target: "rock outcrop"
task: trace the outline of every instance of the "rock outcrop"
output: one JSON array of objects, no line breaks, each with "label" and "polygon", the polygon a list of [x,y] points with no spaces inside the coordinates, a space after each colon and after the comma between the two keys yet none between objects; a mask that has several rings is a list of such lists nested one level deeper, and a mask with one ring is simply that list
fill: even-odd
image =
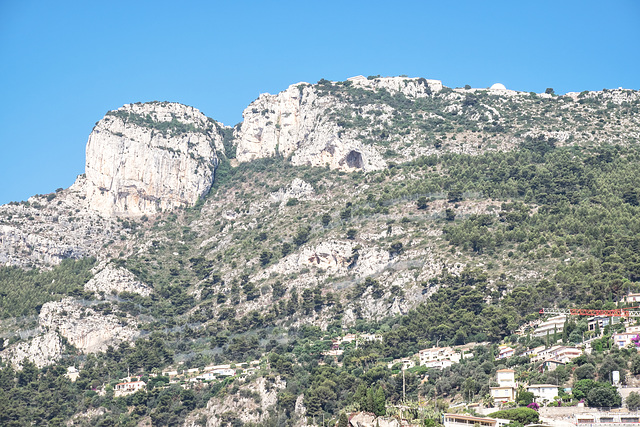
[{"label": "rock outcrop", "polygon": [[313,195],[314,190],[312,185],[299,178],[295,178],[290,185],[270,194],[270,201],[282,204],[288,202],[288,200],[293,198],[298,199],[305,199]]},{"label": "rock outcrop", "polygon": [[286,382],[279,377],[271,378],[260,377],[254,381],[241,385],[239,393],[232,395],[228,394],[223,398],[214,398],[209,401],[205,409],[192,413],[184,423],[184,427],[194,427],[199,424],[197,420],[205,418],[207,427],[215,427],[227,425],[226,419],[240,420],[244,423],[251,423],[259,425],[269,417],[269,409],[274,408],[278,400],[277,393],[286,387]]},{"label": "rock outcrop", "polygon": [[51,364],[61,358],[63,349],[62,341],[59,335],[53,331],[47,331],[47,332],[36,336],[28,341],[18,343],[12,346],[0,353],[0,357],[4,360],[12,364],[15,368],[20,368],[22,361],[26,358],[34,363],[40,368]]},{"label": "rock outcrop", "polygon": [[342,133],[340,127],[333,121],[329,120],[328,111],[336,107],[336,101],[330,97],[319,96],[315,87],[302,83],[290,87],[277,95],[263,94],[243,112],[244,121],[240,130],[236,135],[237,143],[237,160],[244,162],[259,158],[281,155],[287,157],[291,156],[292,163],[296,165],[327,166],[333,169],[348,171],[357,170],[374,170],[383,168],[386,164],[379,153],[372,147],[364,144],[360,141]]},{"label": "rock outcrop", "polygon": [[[386,163],[377,148],[366,141],[359,132],[349,130],[336,115],[341,109],[350,108],[350,104],[340,97],[331,94],[337,83],[327,82],[322,85],[310,85],[306,83],[299,83],[276,95],[264,94],[246,108],[243,114],[244,120],[240,129],[236,135],[238,160],[243,162],[258,158],[280,155],[291,158],[292,163],[298,165],[324,166],[345,171],[363,170],[368,171],[385,168]],[[383,91],[390,93],[400,93],[408,97],[417,98],[429,96],[443,88],[441,81],[417,78],[413,79],[398,77],[367,79],[361,75],[350,79],[346,82],[348,86],[370,92]]]},{"label": "rock outcrop", "polygon": [[39,317],[39,323],[41,328],[46,331],[55,331],[67,339],[69,343],[85,353],[97,352],[106,350],[109,345],[116,345],[123,341],[131,341],[139,334],[136,330],[136,323],[134,319],[126,317],[122,319],[113,314],[99,313],[92,307],[71,298],[66,298],[58,302],[50,302],[43,305]]},{"label": "rock outcrop", "polygon": [[105,266],[103,265],[97,268],[96,274],[84,286],[84,290],[97,293],[99,298],[102,295],[110,295],[114,293],[128,292],[139,294],[143,296],[151,295],[152,289],[143,283],[137,280],[131,272],[123,268],[114,266],[112,263]]},{"label": "rock outcrop", "polygon": [[124,231],[119,223],[113,219],[102,217],[94,211],[88,208],[84,194],[84,180],[81,176],[71,188],[46,195],[32,196],[28,202],[7,204],[0,207],[0,265],[12,265],[24,267],[47,267],[58,264],[62,260],[70,258],[76,259],[96,255],[106,242],[115,240]]},{"label": "rock outcrop", "polygon": [[115,111],[111,111],[97,123],[89,137],[86,152],[87,199],[91,207],[105,216],[140,216],[178,207],[192,206],[210,190],[218,161],[216,150],[223,150],[223,138],[221,125],[205,116],[198,109],[175,103],[154,103],[128,104]]}]

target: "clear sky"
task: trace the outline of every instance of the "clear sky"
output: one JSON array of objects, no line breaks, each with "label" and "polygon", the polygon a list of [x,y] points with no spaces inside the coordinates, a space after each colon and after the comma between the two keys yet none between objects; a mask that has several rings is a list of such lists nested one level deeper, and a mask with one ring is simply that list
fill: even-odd
[{"label": "clear sky", "polygon": [[159,100],[176,101],[196,107],[208,116],[231,126],[241,121],[243,109],[262,92],[276,93],[300,81],[342,80],[355,75],[401,75],[439,79],[447,86],[486,87],[498,81],[512,89],[541,92],[550,86],[558,93],[619,87],[640,89],[640,1],[578,1],[400,1],[171,1],[155,0],[65,1],[0,0],[0,204],[25,199],[34,194],[44,194],[72,184],[76,176],[84,172],[85,145],[93,125],[108,111],[130,102]]}]

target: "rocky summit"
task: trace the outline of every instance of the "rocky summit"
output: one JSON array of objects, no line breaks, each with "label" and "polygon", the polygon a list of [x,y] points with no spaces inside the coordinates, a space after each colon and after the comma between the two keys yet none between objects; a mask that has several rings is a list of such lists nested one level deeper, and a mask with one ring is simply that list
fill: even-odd
[{"label": "rocky summit", "polygon": [[[586,319],[558,323],[566,332],[536,338],[540,307],[616,307],[629,291],[640,291],[640,148],[640,92],[623,89],[557,94],[513,91],[499,84],[486,88],[447,88],[439,80],[403,77],[358,76],[339,82],[298,83],[277,94],[262,94],[243,111],[243,122],[229,128],[189,106],[168,102],[131,103],[107,113],[93,128],[86,147],[86,170],[70,188],[0,206],[0,352],[0,423],[15,419],[11,407],[1,407],[8,390],[24,390],[10,395],[32,396],[29,423],[56,425],[41,404],[70,395],[68,411],[58,417],[71,425],[107,425],[117,417],[125,425],[311,425],[324,416],[341,425],[400,425],[402,416],[437,419],[447,404],[487,400],[491,378],[502,369],[516,367],[521,378],[544,384],[563,381],[570,387],[573,373],[563,366],[555,379],[529,357],[501,358],[510,351],[525,356],[555,340],[602,350],[612,343],[590,335]],[[575,379],[599,378],[614,367],[623,372],[622,351],[605,357],[584,356]],[[458,356],[427,366],[420,350],[442,347]],[[431,413],[416,403],[429,400]]]},{"label": "rocky summit", "polygon": [[178,207],[192,206],[202,197],[207,194],[213,182],[214,171],[218,161],[216,150],[223,150],[221,125],[205,116],[194,108],[174,103],[149,103],[145,104],[129,104],[109,113],[97,123],[89,137],[86,152],[86,182],[85,187],[89,207],[107,216],[140,216]]}]

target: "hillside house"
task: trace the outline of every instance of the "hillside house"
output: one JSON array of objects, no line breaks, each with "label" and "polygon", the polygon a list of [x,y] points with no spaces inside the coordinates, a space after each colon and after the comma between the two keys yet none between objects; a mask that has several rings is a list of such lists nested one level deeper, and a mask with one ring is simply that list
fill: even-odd
[{"label": "hillside house", "polygon": [[511,401],[515,401],[516,397],[516,392],[515,371],[511,369],[501,369],[496,372],[496,381],[500,384],[496,387],[490,387],[490,394],[493,399],[496,406]]},{"label": "hillside house", "polygon": [[512,369],[501,369],[496,371],[496,380],[500,386],[511,386],[515,387],[516,384],[515,379],[515,371]]},{"label": "hillside house", "polygon": [[640,302],[640,293],[629,293],[629,294],[622,298],[622,302],[629,303],[635,303]]},{"label": "hillside house", "polygon": [[511,420],[495,418],[479,417],[462,414],[447,414],[449,413],[443,415],[444,421],[444,427],[471,427],[475,426],[486,427],[500,427],[505,426],[511,422]]},{"label": "hillside house", "polygon": [[198,376],[195,378],[201,381],[211,381],[216,379],[217,377],[217,375],[212,372],[206,372]]},{"label": "hillside house", "polygon": [[79,376],[79,372],[74,366],[70,366],[67,369],[67,371],[66,375],[70,380],[71,382],[75,382]]},{"label": "hillside house", "polygon": [[453,362],[449,360],[433,360],[427,362],[423,365],[422,366],[429,368],[437,369],[441,370],[445,368],[451,367],[453,364]]},{"label": "hillside house", "polygon": [[459,363],[461,359],[462,355],[450,347],[437,348],[424,349],[419,351],[419,358],[421,366],[426,366],[427,362],[436,361],[448,360],[454,363]]},{"label": "hillside house", "polygon": [[114,388],[114,396],[116,397],[123,396],[134,393],[145,388],[146,384],[144,381],[133,381],[131,382],[125,382],[116,384]]},{"label": "hillside house", "polygon": [[555,345],[544,350],[540,351],[534,356],[532,358],[532,362],[543,361],[551,359],[557,360],[564,363],[567,363],[580,356],[584,352],[580,349],[575,347],[570,347],[559,345]]},{"label": "hillside house", "polygon": [[619,348],[623,348],[630,345],[635,346],[635,342],[637,342],[639,338],[639,333],[635,332],[624,332],[622,333],[615,333],[612,337],[615,344]]},{"label": "hillside house", "polygon": [[543,322],[533,331],[532,336],[535,337],[546,337],[547,335],[551,336],[555,333],[562,333],[566,319],[566,315],[560,315],[549,318],[547,321]]},{"label": "hillside house", "polygon": [[595,316],[588,319],[588,330],[594,333],[597,328],[602,331],[607,326],[620,323],[621,319],[620,317],[615,317],[599,316]]},{"label": "hillside house", "polygon": [[393,366],[397,364],[401,364],[402,365],[400,369],[403,370],[409,369],[415,367],[415,363],[412,359],[406,358],[402,358],[404,359],[396,359],[388,363],[388,369],[392,369]]},{"label": "hillside house", "polygon": [[511,357],[515,354],[515,350],[512,348],[508,346],[500,346],[498,356],[497,354],[497,359],[502,359]]},{"label": "hillside house", "polygon": [[555,370],[557,367],[566,365],[562,362],[554,359],[549,359],[544,361],[544,366],[547,370],[551,372]]},{"label": "hillside house", "polygon": [[534,394],[534,401],[537,403],[542,404],[555,401],[554,398],[558,396],[558,386],[549,384],[534,384],[527,386],[527,391],[528,391]]}]

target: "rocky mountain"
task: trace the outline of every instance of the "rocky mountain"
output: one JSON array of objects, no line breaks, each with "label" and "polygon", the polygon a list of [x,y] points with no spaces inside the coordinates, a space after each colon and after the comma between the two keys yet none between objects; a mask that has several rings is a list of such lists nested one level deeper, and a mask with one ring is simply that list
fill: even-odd
[{"label": "rocky mountain", "polygon": [[[87,145],[86,171],[71,187],[0,208],[0,337],[0,356],[18,368],[29,358],[39,367],[73,362],[89,367],[95,381],[106,366],[158,371],[171,363],[194,367],[223,362],[240,362],[272,352],[310,361],[330,344],[329,335],[344,331],[370,331],[384,335],[384,344],[375,350],[390,360],[444,340],[452,345],[475,341],[499,342],[536,314],[540,304],[603,301],[638,285],[640,261],[631,248],[640,247],[639,168],[640,92],[620,89],[555,95],[497,89],[447,88],[440,81],[420,78],[360,76],[340,82],[299,83],[276,95],[263,94],[245,109],[242,123],[229,129],[191,107],[167,102],[129,104],[110,112],[94,126]],[[291,385],[290,376],[303,375],[273,356],[268,363],[278,376],[258,376],[230,394],[217,395],[187,417],[187,425],[223,425],[229,413],[241,414],[244,423],[260,423],[289,414],[320,413],[308,404],[316,390],[327,401],[337,401],[340,385]],[[370,361],[362,354],[346,361],[365,369]]]},{"label": "rocky mountain", "polygon": [[141,216],[179,207],[192,206],[203,196],[207,194],[213,182],[214,172],[218,162],[216,150],[223,150],[223,137],[221,125],[205,116],[195,108],[173,103],[151,103],[147,104],[129,104],[109,113],[97,123],[89,137],[86,152],[86,190],[89,207],[107,216]]}]

